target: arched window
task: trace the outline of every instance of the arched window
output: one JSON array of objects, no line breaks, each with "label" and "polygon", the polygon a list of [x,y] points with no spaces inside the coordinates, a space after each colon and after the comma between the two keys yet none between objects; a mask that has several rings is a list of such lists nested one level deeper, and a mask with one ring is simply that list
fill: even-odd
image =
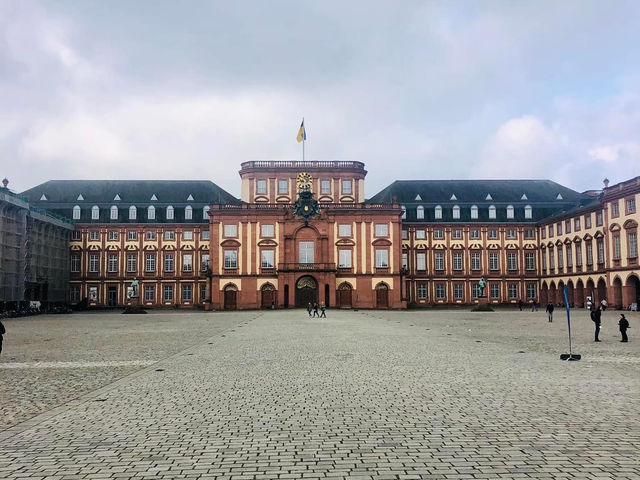
[{"label": "arched window", "polygon": [[435,219],[442,219],[442,207],[439,205],[438,204],[435,208],[434,213]]},{"label": "arched window", "polygon": [[489,219],[496,219],[496,209],[495,205],[490,205],[489,208]]},{"label": "arched window", "polygon": [[131,220],[135,220],[137,217],[137,208],[133,205],[129,207],[129,219]]},{"label": "arched window", "polygon": [[402,211],[402,217],[400,218],[405,219],[406,219],[406,208],[403,204],[401,207]]},{"label": "arched window", "polygon": [[513,219],[514,217],[514,209],[513,205],[508,205],[506,210],[507,218],[508,219]]},{"label": "arched window", "polygon": [[416,211],[417,213],[417,219],[424,219],[424,207],[420,205],[421,206],[418,206]]},{"label": "arched window", "polygon": [[191,220],[193,217],[193,210],[191,206],[189,205],[185,207],[185,219],[187,220]]},{"label": "arched window", "polygon": [[94,220],[98,220],[100,218],[100,214],[99,207],[94,205],[92,208],[92,217],[90,217]]},{"label": "arched window", "polygon": [[478,219],[478,209],[477,205],[473,205],[471,208],[471,219]]},{"label": "arched window", "polygon": [[81,207],[77,205],[73,207],[73,211],[72,218],[75,220],[79,220],[81,217]]},{"label": "arched window", "polygon": [[169,220],[173,220],[174,218],[174,210],[173,206],[170,205],[166,207],[166,219]]},{"label": "arched window", "polygon": [[453,218],[455,219],[459,219],[460,217],[460,208],[458,205],[454,205],[453,208]]},{"label": "arched window", "polygon": [[525,215],[525,219],[532,219],[532,208],[530,205],[526,205],[524,209]]},{"label": "arched window", "polygon": [[117,220],[118,218],[118,207],[114,205],[110,207],[110,219],[113,220]]},{"label": "arched window", "polygon": [[152,204],[150,207],[149,205],[147,212],[147,216],[148,220],[155,220],[155,208]]},{"label": "arched window", "polygon": [[204,219],[208,220],[208,213],[210,209],[211,208],[207,205],[203,207],[203,219]]}]

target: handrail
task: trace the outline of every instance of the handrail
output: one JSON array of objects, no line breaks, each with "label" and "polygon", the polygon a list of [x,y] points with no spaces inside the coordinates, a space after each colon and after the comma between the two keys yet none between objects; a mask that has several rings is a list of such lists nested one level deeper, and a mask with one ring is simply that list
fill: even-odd
[{"label": "handrail", "polygon": [[267,168],[271,169],[286,168],[353,168],[364,170],[364,163],[356,161],[285,161],[263,160],[259,160],[255,161],[249,161],[241,163],[241,170],[253,168]]},{"label": "handrail", "polygon": [[336,263],[278,263],[278,271],[317,271],[321,270],[328,271],[336,271]]}]

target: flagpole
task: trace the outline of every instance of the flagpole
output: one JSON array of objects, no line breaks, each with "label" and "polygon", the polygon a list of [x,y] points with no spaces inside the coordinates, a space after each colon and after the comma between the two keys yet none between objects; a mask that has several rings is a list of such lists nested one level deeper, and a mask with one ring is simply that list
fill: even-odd
[{"label": "flagpole", "polygon": [[306,132],[306,127],[304,127],[304,116],[303,119],[302,123],[303,127],[303,140],[302,144],[303,156],[303,163],[305,160],[305,150]]}]

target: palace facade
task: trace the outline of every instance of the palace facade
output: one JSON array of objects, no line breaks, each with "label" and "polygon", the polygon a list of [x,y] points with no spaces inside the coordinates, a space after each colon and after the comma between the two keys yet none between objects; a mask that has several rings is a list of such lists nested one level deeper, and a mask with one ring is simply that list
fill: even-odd
[{"label": "palace facade", "polygon": [[528,301],[563,303],[562,288],[567,284],[572,305],[580,306],[606,298],[610,305],[626,308],[639,301],[640,285],[637,252],[638,213],[635,206],[640,192],[640,177],[595,191],[580,193],[548,180],[396,181],[367,200],[364,193],[365,164],[351,161],[254,161],[241,164],[241,199],[237,198],[208,181],[49,181],[22,193],[34,204],[74,220],[75,226],[69,246],[70,302],[86,300],[89,306],[121,306],[128,303],[127,288],[135,278],[139,281],[140,303],[150,307],[198,307],[214,309],[289,308],[316,302],[344,308],[397,308],[477,303],[479,278],[487,280],[486,294],[490,303],[504,304]]}]

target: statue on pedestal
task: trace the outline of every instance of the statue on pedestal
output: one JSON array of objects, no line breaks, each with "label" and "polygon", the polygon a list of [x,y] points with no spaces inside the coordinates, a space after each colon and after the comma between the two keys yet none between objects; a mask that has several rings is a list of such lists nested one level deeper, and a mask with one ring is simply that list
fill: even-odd
[{"label": "statue on pedestal", "polygon": [[131,297],[133,298],[137,298],[138,296],[138,281],[136,277],[135,276],[131,284],[132,289],[132,293]]},{"label": "statue on pedestal", "polygon": [[479,291],[479,297],[481,298],[485,297],[485,294],[486,282],[483,276],[481,278],[478,283]]}]

